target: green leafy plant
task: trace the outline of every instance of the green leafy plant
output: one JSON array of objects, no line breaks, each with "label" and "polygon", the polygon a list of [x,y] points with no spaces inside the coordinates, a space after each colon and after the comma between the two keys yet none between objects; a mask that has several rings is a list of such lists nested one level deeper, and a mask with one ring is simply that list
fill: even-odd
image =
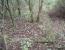
[{"label": "green leafy plant", "polygon": [[22,50],[28,50],[28,46],[29,47],[33,46],[31,45],[33,41],[31,39],[27,38],[22,38],[21,41],[20,40]]}]

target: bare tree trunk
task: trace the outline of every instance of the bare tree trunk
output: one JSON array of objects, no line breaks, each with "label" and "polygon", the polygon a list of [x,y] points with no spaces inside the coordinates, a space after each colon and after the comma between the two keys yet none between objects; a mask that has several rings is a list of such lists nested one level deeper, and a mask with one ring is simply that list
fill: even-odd
[{"label": "bare tree trunk", "polygon": [[33,22],[33,16],[32,9],[31,5],[30,0],[29,1],[29,9],[31,14],[30,18],[31,16],[31,21],[29,22]]},{"label": "bare tree trunk", "polygon": [[39,18],[42,8],[43,4],[43,0],[39,0],[39,9],[36,22],[39,22]]},{"label": "bare tree trunk", "polygon": [[2,40],[1,39],[2,43],[3,46],[2,47],[3,50],[7,50],[8,48],[5,36],[4,35],[3,29],[5,28],[1,28],[1,32]]},{"label": "bare tree trunk", "polygon": [[28,2],[27,4],[27,0],[25,0],[26,4],[29,6],[29,10],[31,15],[30,16],[31,20],[30,21],[32,24],[33,20],[33,14],[32,7],[34,6],[31,6],[31,0],[28,0]]},{"label": "bare tree trunk", "polygon": [[17,4],[18,8],[18,14],[20,18],[21,16],[21,12],[20,5],[20,1],[18,0],[17,1],[18,6]]},{"label": "bare tree trunk", "polygon": [[0,24],[2,24],[1,28],[1,32],[2,40],[1,40],[3,44],[2,43],[3,47],[2,45],[2,50],[7,50],[7,48],[6,39],[5,39],[3,30],[4,28],[4,0],[1,0],[2,10],[2,15],[3,19],[2,17],[2,23]]},{"label": "bare tree trunk", "polygon": [[13,30],[14,33],[14,18],[12,17],[11,10],[10,9],[8,0],[6,0],[7,4],[8,5],[5,5],[7,11],[9,12],[11,20],[12,20]]}]

